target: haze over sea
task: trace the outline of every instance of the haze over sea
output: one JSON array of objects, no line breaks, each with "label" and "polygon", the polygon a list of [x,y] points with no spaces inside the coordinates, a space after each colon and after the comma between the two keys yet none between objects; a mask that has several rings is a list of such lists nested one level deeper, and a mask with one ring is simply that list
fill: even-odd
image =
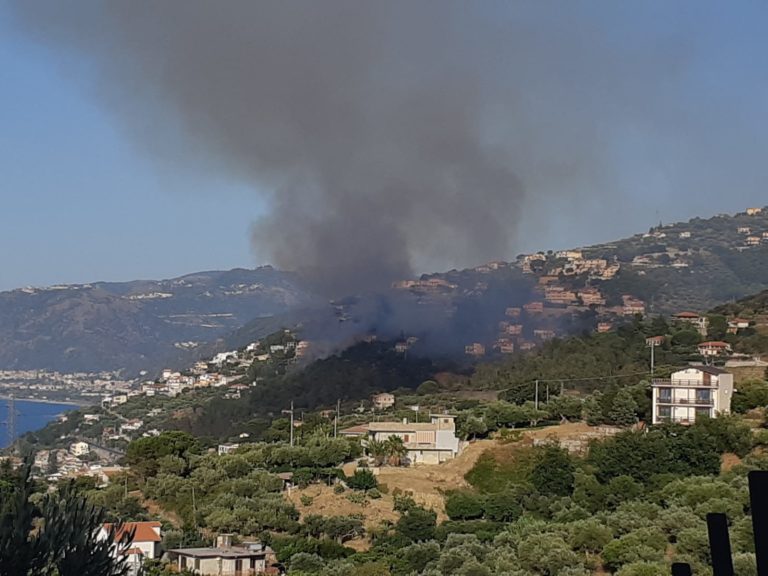
[{"label": "haze over sea", "polygon": [[[15,404],[16,414],[16,437],[30,431],[42,428],[48,423],[64,412],[77,409],[78,406],[71,404],[54,403],[16,399]],[[0,422],[6,423],[8,419],[8,401],[3,399],[0,403]],[[0,430],[0,448],[5,448],[10,442],[5,423]]]}]

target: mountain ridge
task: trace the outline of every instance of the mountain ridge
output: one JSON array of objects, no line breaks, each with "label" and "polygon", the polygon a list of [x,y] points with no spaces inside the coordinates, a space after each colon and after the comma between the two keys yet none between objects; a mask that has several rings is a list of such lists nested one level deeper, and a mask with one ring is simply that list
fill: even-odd
[{"label": "mountain ridge", "polygon": [[295,274],[268,267],[199,272],[164,280],[142,280],[25,288],[0,293],[0,369],[53,369],[65,372],[107,370],[157,370],[165,364],[178,367],[217,348],[238,347],[283,327],[300,329],[327,354],[364,337],[411,338],[415,353],[484,356],[487,349],[501,352],[524,349],[556,335],[600,329],[636,313],[670,313],[684,309],[705,310],[768,288],[768,208],[654,227],[647,232],[611,242],[569,250],[524,254],[509,262],[493,262],[461,270],[424,274],[417,279],[404,279],[379,292],[330,301],[313,294]]}]

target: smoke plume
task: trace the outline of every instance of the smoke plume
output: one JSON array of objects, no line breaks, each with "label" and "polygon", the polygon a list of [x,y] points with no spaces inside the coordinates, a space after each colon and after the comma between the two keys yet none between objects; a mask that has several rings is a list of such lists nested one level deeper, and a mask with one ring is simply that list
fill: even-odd
[{"label": "smoke plume", "polygon": [[93,90],[148,155],[190,171],[228,175],[244,182],[265,199],[266,212],[253,226],[253,249],[281,268],[302,270],[326,293],[337,294],[378,287],[423,267],[461,266],[514,255],[521,234],[584,202],[600,205],[602,199],[621,192],[628,147],[616,147],[617,138],[640,149],[647,140],[678,150],[692,118],[681,102],[679,84],[695,46],[663,27],[638,34],[629,23],[654,21],[660,14],[625,14],[632,6],[615,2],[571,3],[527,3],[412,0],[230,0],[225,3],[202,0],[81,0],[74,2],[19,0],[14,11],[31,36],[72,57],[73,67],[93,82]]}]

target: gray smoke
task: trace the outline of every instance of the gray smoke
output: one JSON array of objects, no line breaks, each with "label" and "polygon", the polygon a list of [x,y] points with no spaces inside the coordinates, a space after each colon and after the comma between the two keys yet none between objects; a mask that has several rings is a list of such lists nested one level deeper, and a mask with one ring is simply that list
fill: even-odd
[{"label": "gray smoke", "polygon": [[[695,113],[686,113],[678,84],[696,47],[664,28],[638,34],[630,24],[664,20],[670,14],[633,14],[628,3],[476,2],[445,0],[251,0],[219,2],[208,0],[80,0],[76,2],[18,0],[14,10],[30,35],[74,58],[73,68],[95,83],[93,89],[148,155],[191,172],[225,174],[249,184],[267,203],[266,215],[254,224],[253,247],[278,267],[301,270],[329,293],[344,293],[380,286],[424,267],[458,266],[514,256],[522,224],[529,230],[584,202],[598,204],[621,190],[625,153],[647,142],[670,142],[675,150]],[[631,146],[615,147],[622,136]]]}]

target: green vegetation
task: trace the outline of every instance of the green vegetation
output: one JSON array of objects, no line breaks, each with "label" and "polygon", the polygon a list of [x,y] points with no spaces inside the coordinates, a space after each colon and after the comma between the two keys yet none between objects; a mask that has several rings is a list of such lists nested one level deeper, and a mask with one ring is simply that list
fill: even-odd
[{"label": "green vegetation", "polygon": [[[120,553],[128,548],[131,536],[130,532],[122,532],[122,525],[113,525],[108,538],[102,541],[97,538],[98,530],[108,517],[102,509],[91,504],[80,494],[72,483],[61,486],[58,490],[44,494],[36,492],[36,488],[30,477],[30,464],[26,463],[16,470],[12,470],[6,462],[0,470],[0,576],[46,576],[50,574],[61,576],[117,576],[125,572],[126,558]],[[115,542],[117,533],[123,534]]]}]

